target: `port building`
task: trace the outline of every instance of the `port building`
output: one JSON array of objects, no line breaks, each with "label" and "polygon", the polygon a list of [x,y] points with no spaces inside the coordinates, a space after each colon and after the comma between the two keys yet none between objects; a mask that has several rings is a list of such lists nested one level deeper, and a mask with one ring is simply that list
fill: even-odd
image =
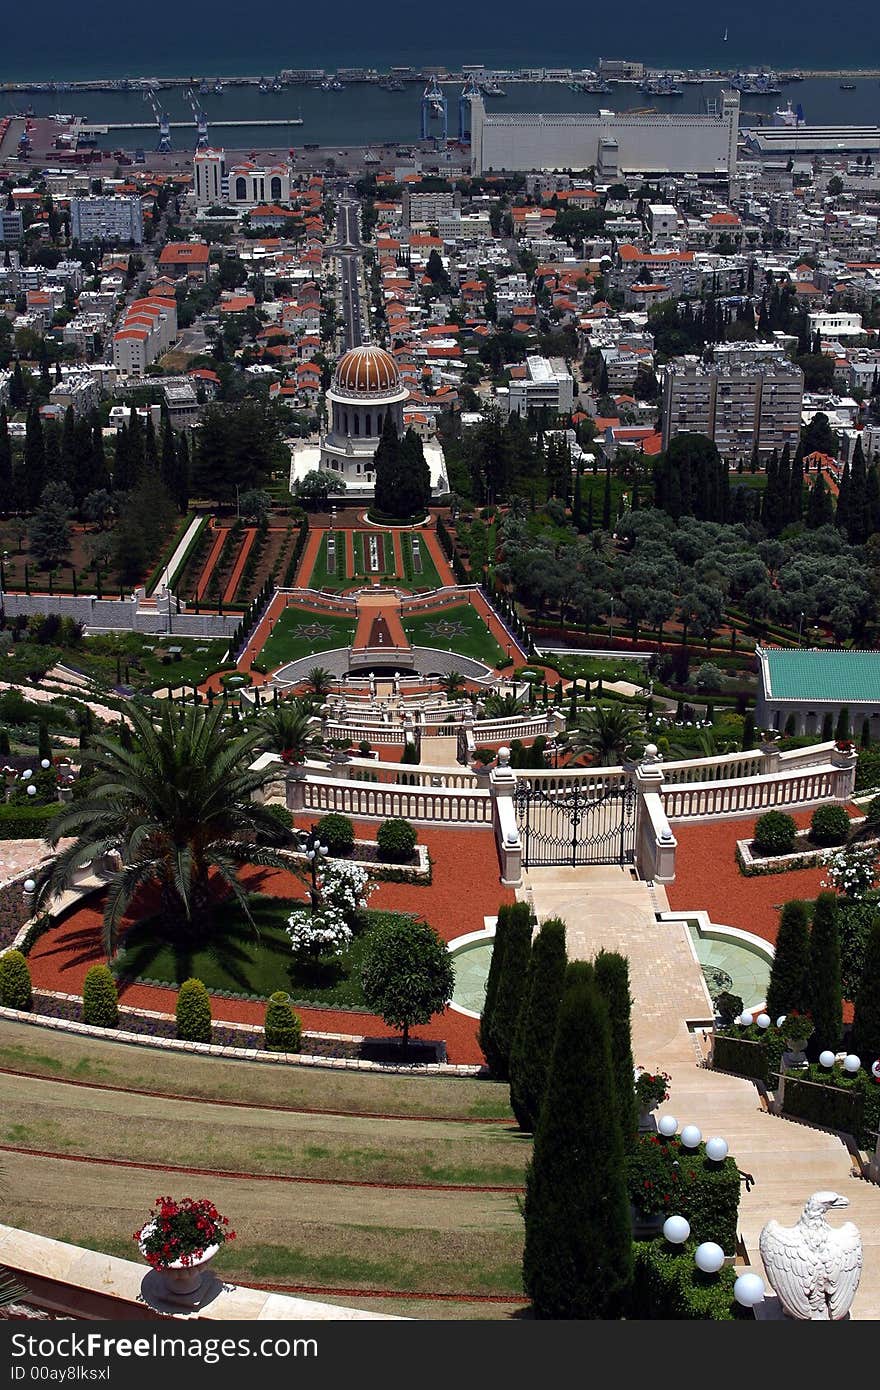
[{"label": "port building", "polygon": [[811,157],[815,155],[827,155],[831,156],[869,154],[875,159],[880,157],[880,125],[809,125],[801,124],[789,126],[770,126],[745,129],[743,133],[747,153],[763,158]]},{"label": "port building", "polygon": [[733,90],[723,90],[716,114],[630,114],[601,111],[597,113],[543,113],[487,112],[481,96],[471,98],[471,173],[478,175],[493,171],[524,171],[597,167],[597,177],[612,180],[622,174],[693,174],[729,178],[736,168],[740,94]]}]

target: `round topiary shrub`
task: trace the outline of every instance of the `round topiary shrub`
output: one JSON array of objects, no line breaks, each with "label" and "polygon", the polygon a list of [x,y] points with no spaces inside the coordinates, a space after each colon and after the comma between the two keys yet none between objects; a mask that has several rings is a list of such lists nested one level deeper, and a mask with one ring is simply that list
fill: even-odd
[{"label": "round topiary shrub", "polygon": [[111,971],[106,965],[98,964],[91,967],[86,974],[83,986],[83,1021],[89,1025],[106,1028],[116,1028],[118,1024],[118,999],[116,983]]},{"label": "round topiary shrub", "polygon": [[792,852],[794,845],[797,826],[793,818],[785,813],[771,811],[760,816],[756,824],[753,840],[754,847],[761,855],[782,855]]},{"label": "round topiary shrub", "polygon": [[331,855],[340,855],[350,853],[354,846],[354,830],[352,822],[349,818],[340,814],[332,813],[322,817],[317,823],[316,832],[322,844],[326,845]]},{"label": "round topiary shrub", "polygon": [[815,844],[822,846],[835,846],[845,843],[850,833],[850,822],[845,808],[840,805],[824,805],[816,809],[811,819],[810,838]]},{"label": "round topiary shrub", "polygon": [[212,1040],[212,1024],[210,1000],[207,990],[203,983],[195,978],[190,978],[181,985],[178,995],[176,1014],[176,1033],[178,1039],[209,1044]]},{"label": "round topiary shrub", "polygon": [[0,960],[0,1006],[23,1011],[31,1011],[33,1002],[30,972],[25,956],[19,950],[13,950],[6,953]]},{"label": "round topiary shrub", "polygon": [[417,833],[411,823],[402,818],[389,818],[380,825],[377,834],[377,843],[380,857],[384,860],[395,862],[410,862],[417,842]]},{"label": "round topiary shrub", "polygon": [[301,1020],[292,1008],[288,997],[284,992],[276,991],[271,995],[267,1004],[264,1025],[265,1050],[281,1052],[298,1052],[301,1040]]}]

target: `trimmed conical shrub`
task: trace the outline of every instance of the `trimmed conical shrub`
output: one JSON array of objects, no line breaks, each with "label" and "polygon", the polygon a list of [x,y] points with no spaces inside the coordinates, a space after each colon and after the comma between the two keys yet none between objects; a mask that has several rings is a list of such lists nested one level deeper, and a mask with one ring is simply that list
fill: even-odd
[{"label": "trimmed conical shrub", "polygon": [[511,1106],[521,1129],[534,1131],[545,1089],[566,971],[565,924],[559,919],[549,919],[541,927],[532,946],[524,995],[515,1033],[509,1068]]},{"label": "trimmed conical shrub", "polygon": [[632,1238],[623,1144],[617,1112],[607,1008],[589,969],[569,967],[559,1011],[556,1036],[526,1184],[523,1280],[536,1317],[544,1319],[600,1319],[618,1316],[632,1274]]},{"label": "trimmed conical shrub", "polygon": [[11,950],[0,958],[0,1006],[28,1012],[32,1007],[32,989],[30,972],[26,957],[19,950]]},{"label": "trimmed conical shrub", "polygon": [[116,982],[110,969],[105,965],[98,964],[91,967],[86,974],[83,985],[83,1021],[89,1025],[107,1028],[116,1028],[118,1024],[118,998]]},{"label": "trimmed conical shrub", "polygon": [[626,1148],[632,1143],[638,1131],[639,1118],[634,1085],[634,1065],[631,1034],[631,1004],[627,958],[618,953],[601,951],[593,962],[596,983],[607,1006],[611,1036],[612,1067],[617,1095],[622,1137]]},{"label": "trimmed conical shrub", "polygon": [[298,1052],[301,1040],[301,1020],[293,1010],[288,997],[284,992],[276,991],[269,998],[266,1009],[264,1025],[265,1050],[284,1052]]},{"label": "trimmed conical shrub", "polygon": [[178,995],[176,1014],[176,1030],[178,1039],[209,1044],[212,1040],[212,1024],[210,998],[207,989],[201,981],[195,978],[190,978],[181,985]]},{"label": "trimmed conical shrub", "polygon": [[490,1070],[494,1072],[495,1055],[492,1036],[492,1022],[509,926],[511,905],[505,903],[499,907],[497,918],[491,958],[487,978],[484,1004],[480,1020],[478,1040]]},{"label": "trimmed conical shrub", "polygon": [[852,1039],[854,1049],[862,1059],[863,1063],[870,1067],[880,1056],[880,914],[874,920],[865,944],[863,971],[855,1002]]},{"label": "trimmed conical shrub", "polygon": [[820,1051],[824,1049],[837,1050],[842,1035],[842,997],[837,895],[830,891],[824,891],[819,894],[814,907],[810,941],[809,974],[809,1009],[814,1025],[813,1045]]},{"label": "trimmed conical shrub", "polygon": [[492,1074],[503,1080],[508,1079],[513,1041],[526,984],[531,947],[532,923],[529,903],[519,902],[511,905],[493,1007],[489,1022],[484,1049]]},{"label": "trimmed conical shrub", "polygon": [[796,899],[786,903],[782,910],[774,960],[771,970],[766,1003],[767,1011],[772,1020],[791,1011],[807,1012],[809,1005],[810,940],[806,904]]}]

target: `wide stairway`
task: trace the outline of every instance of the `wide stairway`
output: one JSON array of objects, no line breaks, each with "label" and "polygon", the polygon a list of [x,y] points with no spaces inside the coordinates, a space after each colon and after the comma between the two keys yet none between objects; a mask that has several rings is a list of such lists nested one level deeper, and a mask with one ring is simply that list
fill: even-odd
[{"label": "wide stairway", "polygon": [[750,1191],[742,1190],[740,1229],[751,1261],[763,1275],[758,1247],[759,1231],[770,1217],[793,1226],[811,1192],[830,1188],[849,1198],[850,1209],[840,1217],[856,1222],[864,1243],[864,1270],[852,1317],[859,1319],[880,1319],[880,1187],[854,1177],[849,1153],[837,1135],[767,1113],[753,1083],[704,1068],[701,1036],[687,1026],[712,1021],[711,1003],[684,922],[657,922],[654,912],[667,910],[664,892],[634,880],[630,870],[608,865],[583,868],[540,868],[527,871],[520,896],[530,897],[539,920],[558,915],[566,922],[569,958],[591,960],[602,947],[622,952],[629,960],[635,1062],[653,1071],[663,1070],[671,1076],[670,1099],[660,1110],[676,1115],[680,1123],[696,1123],[705,1137],[724,1136],[740,1169],[755,1179]]}]

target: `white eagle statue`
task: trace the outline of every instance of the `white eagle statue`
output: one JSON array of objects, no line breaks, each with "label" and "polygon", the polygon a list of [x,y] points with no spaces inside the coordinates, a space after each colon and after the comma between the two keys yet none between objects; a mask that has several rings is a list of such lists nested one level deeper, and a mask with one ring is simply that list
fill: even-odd
[{"label": "white eagle statue", "polygon": [[768,1280],[777,1294],[784,1310],[790,1317],[802,1320],[840,1320],[848,1314],[859,1284],[863,1257],[861,1236],[851,1221],[838,1228],[831,1227],[826,1218],[827,1210],[848,1208],[849,1199],[831,1191],[817,1191],[810,1196],[796,1225],[784,1228],[775,1219],[766,1223],[760,1235],[759,1247]]}]

